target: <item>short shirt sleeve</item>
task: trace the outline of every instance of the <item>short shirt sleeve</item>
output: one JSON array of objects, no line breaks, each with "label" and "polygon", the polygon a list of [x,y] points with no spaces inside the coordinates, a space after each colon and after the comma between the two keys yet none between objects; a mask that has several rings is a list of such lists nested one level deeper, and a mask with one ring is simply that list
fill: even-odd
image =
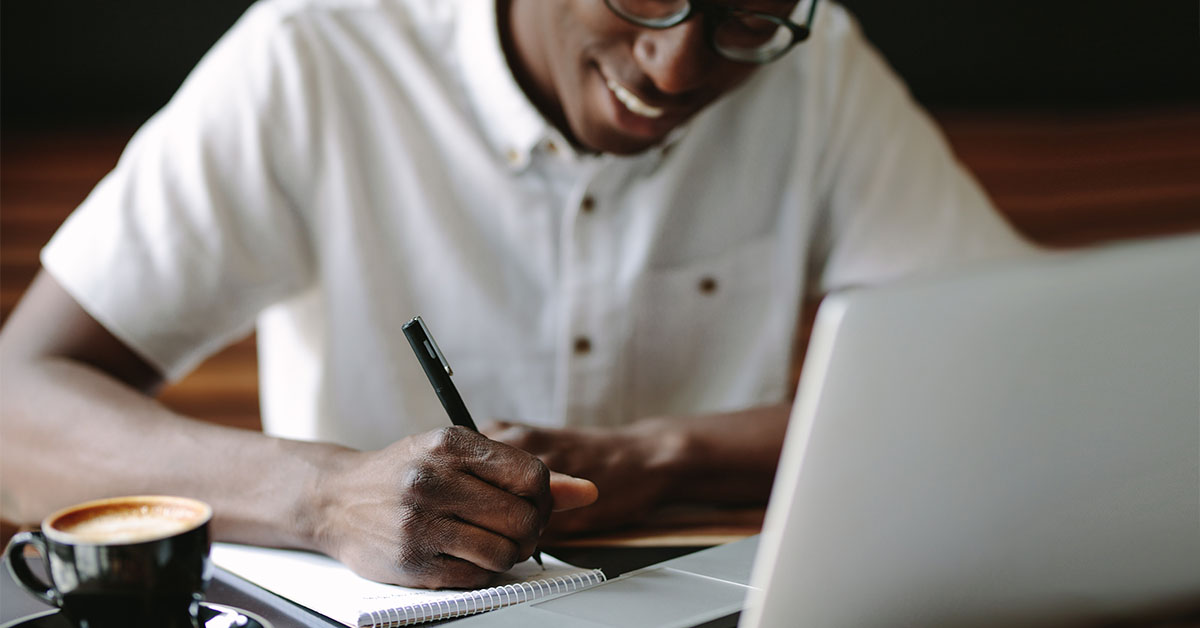
[{"label": "short shirt sleeve", "polygon": [[838,70],[820,73],[826,136],[817,181],[821,188],[824,212],[810,260],[810,292],[820,294],[857,285],[866,285],[929,270],[952,268],[963,263],[1031,254],[1035,249],[1016,232],[995,209],[983,190],[955,157],[937,126],[912,98],[904,85],[863,37],[852,17],[838,8],[822,26],[838,31],[819,62]]},{"label": "short shirt sleeve", "polygon": [[302,115],[296,38],[269,4],[253,7],[202,60],[172,100],[136,133],[116,165],[58,231],[41,253],[42,265],[88,313],[170,379],[181,377],[208,355],[250,331],[260,310],[301,290],[311,282],[313,262],[305,218],[295,199],[296,161],[288,161],[305,141],[295,128]]}]

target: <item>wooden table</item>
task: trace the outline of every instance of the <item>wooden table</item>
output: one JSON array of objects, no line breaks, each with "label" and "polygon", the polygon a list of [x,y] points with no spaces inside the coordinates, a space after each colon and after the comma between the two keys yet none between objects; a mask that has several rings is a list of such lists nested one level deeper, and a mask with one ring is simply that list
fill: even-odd
[{"label": "wooden table", "polygon": [[[684,508],[667,508],[655,515],[643,526],[601,535],[578,537],[545,547],[544,551],[572,564],[585,567],[600,567],[611,578],[630,571],[702,549],[720,543],[735,540],[759,533],[764,512],[761,508],[738,509]],[[207,593],[208,601],[248,610],[265,618],[277,628],[308,627],[326,628],[343,626],[273,596],[253,596],[234,583],[236,579],[218,569]],[[5,573],[0,573],[0,624],[51,608],[24,591]]]}]

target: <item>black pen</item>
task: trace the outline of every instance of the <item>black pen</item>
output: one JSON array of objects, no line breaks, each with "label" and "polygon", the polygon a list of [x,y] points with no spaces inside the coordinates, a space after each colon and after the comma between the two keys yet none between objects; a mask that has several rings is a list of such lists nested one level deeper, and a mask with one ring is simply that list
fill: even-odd
[{"label": "black pen", "polygon": [[[453,371],[420,316],[416,316],[401,327],[452,423],[477,432],[477,428],[451,378]],[[540,552],[536,548],[532,557],[538,565],[544,567]]]}]

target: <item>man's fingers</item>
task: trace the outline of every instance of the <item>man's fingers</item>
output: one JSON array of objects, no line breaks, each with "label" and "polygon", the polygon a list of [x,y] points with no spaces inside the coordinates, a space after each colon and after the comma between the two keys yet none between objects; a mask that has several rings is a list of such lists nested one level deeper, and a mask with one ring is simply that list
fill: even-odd
[{"label": "man's fingers", "polygon": [[422,575],[418,583],[399,583],[403,586],[416,586],[433,589],[452,588],[479,589],[491,585],[495,577],[496,573],[484,569],[469,561],[453,556],[444,554],[430,560],[428,572]]},{"label": "man's fingers", "polygon": [[445,554],[464,560],[484,570],[495,573],[501,573],[506,571],[523,558],[522,549],[510,539],[465,522],[456,522],[450,524],[453,541],[446,549]]},{"label": "man's fingers", "polygon": [[447,502],[457,505],[450,511],[457,518],[506,538],[519,546],[522,552],[531,553],[536,546],[539,532],[546,519],[530,501],[499,489],[475,477],[463,476],[456,481],[456,489],[443,495]]},{"label": "man's fingers", "polygon": [[598,497],[598,490],[594,483],[586,479],[578,478],[555,472],[550,473],[550,490],[553,500],[553,510],[557,512],[575,509],[592,504]]},{"label": "man's fingers", "polygon": [[539,512],[548,517],[550,510],[550,496],[547,490],[549,473],[544,464],[529,453],[503,443],[491,440],[478,433],[459,428],[447,428],[428,434],[431,444],[429,450],[435,457],[463,470],[494,486],[532,502]]}]

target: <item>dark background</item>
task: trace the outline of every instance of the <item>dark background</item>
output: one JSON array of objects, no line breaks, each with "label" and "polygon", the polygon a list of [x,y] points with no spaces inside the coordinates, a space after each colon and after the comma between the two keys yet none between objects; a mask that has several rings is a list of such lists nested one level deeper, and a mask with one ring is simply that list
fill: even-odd
[{"label": "dark background", "polygon": [[[1196,0],[997,2],[953,0],[846,0],[867,33],[909,83],[919,100],[931,107],[1111,107],[1200,103],[1200,4]],[[199,58],[250,4],[247,0],[5,0],[0,6],[0,112],[6,128],[140,122],[164,104]]]}]

